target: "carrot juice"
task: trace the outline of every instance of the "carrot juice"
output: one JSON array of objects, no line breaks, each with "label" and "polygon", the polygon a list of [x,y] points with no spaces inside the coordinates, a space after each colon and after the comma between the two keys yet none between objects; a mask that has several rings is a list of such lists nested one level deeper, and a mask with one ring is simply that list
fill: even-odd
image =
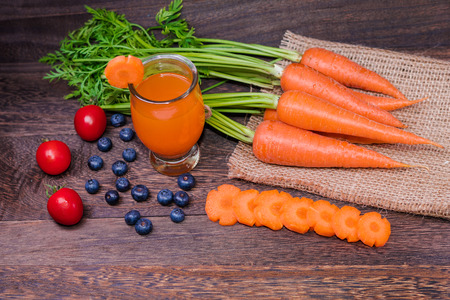
[{"label": "carrot juice", "polygon": [[181,74],[170,72],[152,74],[135,87],[138,94],[149,101],[144,101],[132,93],[131,96],[131,111],[134,128],[139,138],[145,146],[158,156],[170,159],[175,159],[187,154],[190,150],[197,142],[202,133],[205,120],[205,116],[203,102],[200,90],[198,84],[186,95],[193,81]]}]

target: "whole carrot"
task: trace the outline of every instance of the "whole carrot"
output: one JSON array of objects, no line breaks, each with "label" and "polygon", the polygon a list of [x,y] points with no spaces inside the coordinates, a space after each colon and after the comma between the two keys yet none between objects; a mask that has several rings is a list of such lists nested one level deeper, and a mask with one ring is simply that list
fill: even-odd
[{"label": "whole carrot", "polygon": [[283,91],[296,90],[300,90],[328,101],[346,109],[364,116],[375,121],[388,125],[399,127],[407,127],[390,113],[364,101],[357,96],[349,89],[332,78],[325,75],[303,64],[297,63],[290,63],[284,70],[280,79],[280,83]]},{"label": "whole carrot", "polygon": [[277,114],[280,121],[301,128],[308,130],[336,133],[362,137],[388,143],[419,144],[428,144],[443,148],[442,146],[434,142],[401,129],[376,122],[350,111],[344,109],[327,101],[300,91],[289,91],[282,94],[278,102],[277,109]]},{"label": "whole carrot", "polygon": [[398,162],[376,152],[350,143],[319,135],[312,132],[277,121],[266,120],[259,124],[255,132],[253,140],[253,153],[261,161],[272,164],[302,167],[334,167],[357,168],[388,168],[411,167],[410,165]]},{"label": "whole carrot", "polygon": [[403,99],[388,97],[382,97],[368,94],[353,90],[353,93],[366,102],[378,107],[384,110],[390,111],[398,109],[412,105],[423,101],[427,99],[428,97],[416,100],[411,100]]},{"label": "whole carrot", "polygon": [[[337,139],[346,141],[350,143],[357,144],[377,144],[384,143],[386,142],[371,139],[362,137],[348,135],[336,133],[332,133],[326,132],[315,131],[315,133],[325,136],[330,137]],[[266,108],[264,114],[263,119],[266,120],[279,120],[276,109],[272,109]]]},{"label": "whole carrot", "polygon": [[300,62],[338,81],[346,86],[377,92],[397,98],[406,99],[406,97],[391,83],[386,79],[373,71],[363,67],[360,65],[344,56],[322,48],[315,47],[305,51]]}]

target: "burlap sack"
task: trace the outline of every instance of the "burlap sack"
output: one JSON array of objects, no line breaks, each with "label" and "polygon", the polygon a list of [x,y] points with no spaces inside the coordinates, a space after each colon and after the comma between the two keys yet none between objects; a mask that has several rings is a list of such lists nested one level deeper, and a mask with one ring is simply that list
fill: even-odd
[{"label": "burlap sack", "polygon": [[[449,203],[450,161],[449,149],[450,125],[450,62],[378,49],[319,40],[305,37],[286,32],[280,47],[296,50],[302,53],[308,48],[318,46],[337,52],[380,74],[389,80],[410,99],[417,99],[429,96],[428,100],[415,105],[392,112],[398,118],[408,126],[407,130],[441,144],[446,148],[442,149],[428,145],[371,145],[367,147],[399,161],[413,165],[423,165],[429,168],[379,169],[306,168],[286,167],[262,163],[253,155],[251,145],[239,143],[229,159],[229,177],[242,179],[258,183],[288,188],[292,188],[334,199],[390,210],[445,218],[450,219]],[[262,121],[261,117],[251,116],[248,126],[254,129]]]}]

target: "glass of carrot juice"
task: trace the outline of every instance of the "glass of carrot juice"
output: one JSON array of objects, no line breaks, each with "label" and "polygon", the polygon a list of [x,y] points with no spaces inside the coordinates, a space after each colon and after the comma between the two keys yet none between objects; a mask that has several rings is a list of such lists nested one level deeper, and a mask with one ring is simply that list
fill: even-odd
[{"label": "glass of carrot juice", "polygon": [[174,176],[190,171],[198,164],[200,153],[197,143],[202,133],[205,120],[205,114],[202,96],[198,82],[198,72],[193,63],[185,57],[174,54],[152,55],[144,60],[144,80],[136,86],[129,84],[132,121],[137,135],[142,142],[150,151],[150,161],[155,170],[165,175]]}]

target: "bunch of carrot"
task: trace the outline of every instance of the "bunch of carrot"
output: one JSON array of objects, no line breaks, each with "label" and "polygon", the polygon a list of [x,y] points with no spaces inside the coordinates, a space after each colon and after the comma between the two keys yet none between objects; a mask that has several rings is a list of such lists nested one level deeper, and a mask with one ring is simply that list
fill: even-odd
[{"label": "bunch of carrot", "polygon": [[264,226],[274,230],[279,230],[285,227],[292,231],[302,234],[313,231],[322,236],[330,237],[335,236],[350,243],[360,241],[366,245],[380,247],[385,245],[390,236],[391,230],[389,221],[376,212],[369,212],[362,215],[359,210],[351,206],[338,207],[325,200],[313,200],[305,197],[299,198],[282,191],[270,190],[260,192],[254,189],[242,190],[232,184],[223,184],[208,193],[206,201],[205,210],[210,220],[224,226],[231,226],[238,222],[248,226]]},{"label": "bunch of carrot", "polygon": [[[282,165],[305,167],[385,168],[411,167],[411,165],[396,161],[376,152],[354,144],[384,143],[427,144],[443,147],[437,143],[404,130],[405,125],[388,111],[417,103],[425,99],[410,101],[387,80],[343,56],[321,48],[312,48],[305,51],[300,62],[289,64],[282,73],[280,83],[284,93],[279,97],[277,96],[267,103],[267,97],[263,99],[264,103],[257,103],[253,100],[246,107],[266,108],[265,119],[253,133],[241,126],[233,126],[232,122],[220,123],[227,118],[221,115],[220,120],[206,120],[229,135],[231,127],[236,127],[237,138],[248,143],[253,143],[253,151],[256,157],[263,162]],[[110,61],[105,70],[105,74],[110,83],[122,88],[129,84],[139,82],[143,76],[143,66],[139,59],[120,56]],[[369,96],[351,88],[363,89],[387,95],[388,97]],[[243,132],[247,135],[242,140]]]},{"label": "bunch of carrot", "polygon": [[[442,148],[439,144],[401,129],[406,127],[388,111],[417,103],[425,99],[410,101],[387,80],[374,72],[363,67],[343,56],[321,48],[311,48],[304,52],[300,63],[291,63],[285,68],[281,77],[281,86],[284,92],[279,99],[275,110],[266,110],[265,119],[256,130],[253,140],[253,151],[256,157],[262,161],[269,163],[296,166],[327,167],[379,167],[383,168],[402,167],[410,167],[410,165],[397,162],[375,152],[343,141],[342,140],[358,143],[384,143],[429,144]],[[389,97],[370,96],[351,88],[356,88],[384,94]]]}]

